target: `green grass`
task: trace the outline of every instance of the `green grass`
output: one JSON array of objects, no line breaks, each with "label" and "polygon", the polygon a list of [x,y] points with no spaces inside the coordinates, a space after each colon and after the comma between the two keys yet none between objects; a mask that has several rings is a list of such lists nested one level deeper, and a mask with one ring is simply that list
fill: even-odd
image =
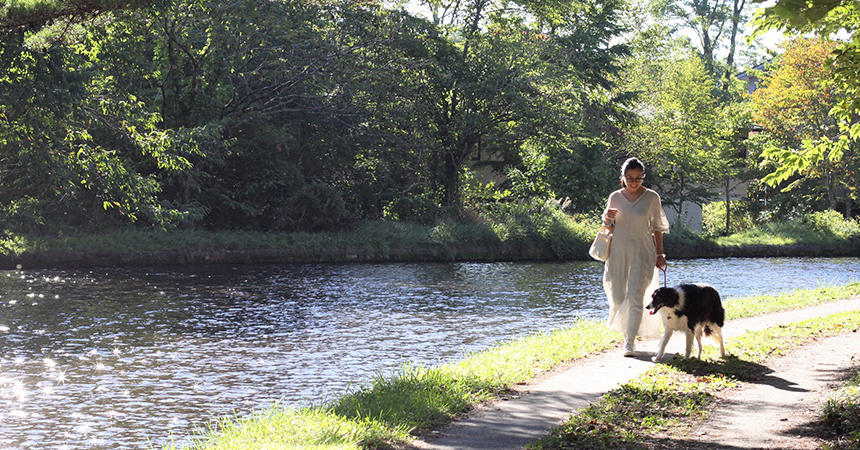
[{"label": "green grass", "polygon": [[733,355],[718,359],[716,349],[707,348],[702,359],[682,359],[656,366],[634,380],[611,391],[599,401],[573,415],[569,421],[557,428],[548,436],[532,444],[530,448],[647,448],[647,442],[666,436],[678,437],[687,435],[692,425],[707,415],[719,392],[737,386],[738,381],[754,379],[767,372],[767,368],[761,364],[771,357],[782,355],[817,338],[860,330],[860,311],[852,311],[748,333],[726,342]]},{"label": "green grass", "polygon": [[392,257],[392,250],[414,252],[421,257],[423,249],[434,248],[429,254],[444,260],[455,254],[476,259],[499,259],[518,254],[525,250],[538,250],[545,257],[566,258],[585,257],[596,227],[595,223],[574,221],[557,209],[532,205],[530,212],[504,210],[475,218],[471,223],[442,222],[431,226],[405,222],[377,221],[362,222],[350,230],[311,233],[299,232],[210,231],[200,230],[157,230],[138,228],[110,229],[94,232],[37,236],[20,234],[7,231],[0,233],[0,258],[12,259],[26,255],[42,254],[129,255],[157,252],[185,253],[228,250],[235,251],[278,250],[306,256],[308,260],[349,260],[348,255],[374,255],[378,258]]},{"label": "green grass", "polygon": [[860,371],[855,371],[848,383],[828,395],[821,412],[821,421],[823,425],[837,433],[838,439],[834,448],[856,449],[860,448]]},{"label": "green grass", "polygon": [[428,232],[427,227],[408,223],[378,222],[366,222],[351,232],[291,233],[273,233],[248,231],[150,230],[132,228],[105,230],[97,233],[53,236],[27,236],[7,232],[0,240],[0,253],[15,256],[25,253],[50,252],[83,252],[96,254],[129,253],[144,251],[205,250],[236,250],[286,248],[309,251],[350,246],[369,248],[378,248],[386,246],[438,243]]},{"label": "green grass", "polygon": [[469,355],[462,361],[434,368],[407,365],[394,377],[377,377],[371,384],[328,405],[314,408],[284,409],[274,406],[270,409],[245,418],[219,420],[194,438],[192,448],[273,448],[311,448],[333,446],[338,448],[383,447],[409,439],[410,434],[435,427],[483,402],[496,398],[513,385],[530,380],[538,374],[562,363],[614,346],[620,340],[620,335],[593,321],[579,321],[570,327],[506,342],[487,350]]},{"label": "green grass", "polygon": [[758,315],[767,313],[801,308],[827,302],[860,296],[860,282],[854,282],[846,285],[827,287],[822,287],[815,289],[801,289],[774,295],[766,295],[735,299],[729,299],[725,301],[726,318],[728,320]]},{"label": "green grass", "polygon": [[[533,379],[538,374],[558,367],[567,362],[615,346],[621,335],[609,330],[604,324],[591,321],[580,321],[568,328],[527,336],[502,343],[490,349],[468,355],[461,361],[434,368],[407,365],[393,377],[377,377],[370,384],[327,405],[311,408],[285,409],[275,406],[268,410],[238,419],[223,418],[196,435],[192,448],[242,448],[250,443],[261,448],[301,446],[368,447],[383,447],[407,440],[413,434],[437,427],[479,404],[502,396],[510,386]],[[789,309],[858,295],[860,282],[845,286],[796,291],[776,296],[764,296],[732,300],[729,317],[739,317],[777,310]],[[756,369],[748,360],[731,358],[724,361],[710,362],[707,370],[719,370],[720,376],[705,375],[711,389],[730,385],[730,377],[752,372]],[[696,362],[687,360],[676,364],[694,364],[686,371],[697,374]],[[760,349],[769,355],[775,352],[774,348],[762,345]],[[706,389],[696,394],[700,399],[711,391]],[[731,347],[732,352],[742,355],[737,349]],[[775,341],[777,336],[767,337]],[[684,403],[684,409],[692,404]]]},{"label": "green grass", "polygon": [[860,220],[854,219],[844,219],[840,213],[833,211],[824,211],[806,214],[793,220],[761,224],[754,226],[744,231],[726,236],[714,238],[714,242],[720,245],[731,246],[760,245],[824,244],[832,245],[860,239]]},{"label": "green grass", "polygon": [[[63,256],[65,265],[92,260],[86,256],[97,255],[101,264],[128,263],[138,258],[147,264],[159,263],[159,251],[164,261],[194,263],[209,261],[200,253],[224,251],[245,252],[246,256],[238,256],[233,259],[253,263],[255,251],[275,251],[288,261],[329,262],[360,260],[388,261],[407,260],[508,260],[520,258],[531,259],[588,259],[587,250],[599,226],[595,215],[570,217],[563,213],[557,202],[534,200],[527,202],[495,205],[474,213],[466,223],[448,221],[430,225],[391,221],[364,221],[347,230],[310,233],[290,232],[177,230],[168,231],[142,228],[107,229],[90,232],[72,231],[67,234],[57,231],[51,235],[25,235],[8,231],[0,232],[0,261],[9,265],[24,256],[45,255],[52,257]],[[666,245],[671,257],[673,248],[681,255],[705,256],[722,254],[727,246],[818,244],[851,249],[860,245],[860,220],[844,220],[833,212],[811,214],[790,222],[770,224],[729,236],[715,237],[693,232],[682,225],[675,226],[666,237]],[[270,253],[263,253],[264,262],[272,262]],[[771,248],[761,254],[774,254]]]}]

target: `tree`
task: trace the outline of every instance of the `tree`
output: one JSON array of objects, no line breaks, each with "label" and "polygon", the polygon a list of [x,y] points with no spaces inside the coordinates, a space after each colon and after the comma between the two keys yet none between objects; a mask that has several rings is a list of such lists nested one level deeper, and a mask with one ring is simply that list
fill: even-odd
[{"label": "tree", "polygon": [[[782,191],[788,191],[797,186],[804,176],[819,180],[826,199],[826,207],[834,210],[840,192],[848,191],[858,180],[854,169],[843,164],[845,155],[853,159],[857,145],[846,131],[856,126],[856,119],[847,123],[831,113],[843,95],[833,84],[826,82],[833,77],[833,70],[827,59],[837,44],[819,39],[797,38],[788,45],[777,66],[764,78],[764,86],[754,92],[751,99],[754,111],[754,118],[775,141],[776,145],[771,146],[763,152],[762,159],[774,169],[762,180],[774,187],[791,180]],[[850,209],[851,198],[845,198],[846,207]]]},{"label": "tree", "polygon": [[[617,57],[624,52],[624,45],[610,45],[611,38],[620,32],[617,22],[618,1],[586,2],[566,0],[559,2],[506,2],[483,0],[426,3],[434,23],[440,26],[445,40],[431,49],[436,61],[430,65],[427,102],[433,111],[430,130],[436,142],[436,166],[432,168],[443,205],[451,211],[460,206],[460,174],[468,158],[476,152],[503,154],[517,174],[531,173],[546,176],[547,172],[523,166],[536,161],[547,161],[542,157],[533,157],[535,152],[564,157],[579,146],[577,139],[581,136],[594,142],[600,139],[599,123],[612,113],[597,93],[609,86],[609,73],[616,71]],[[546,186],[546,182],[532,183]]]},{"label": "tree", "polygon": [[[795,2],[787,0],[778,0],[776,4],[760,11],[755,21],[757,33],[775,29],[808,33],[812,33],[825,39],[832,39],[840,33],[848,34],[848,39],[837,40],[828,64],[833,70],[829,83],[836,87],[841,94],[830,114],[839,124],[840,134],[834,142],[824,140],[807,153],[807,157],[787,160],[782,174],[798,173],[811,163],[812,159],[820,159],[822,155],[828,153],[832,161],[838,164],[844,156],[844,165],[854,168],[850,163],[856,160],[857,144],[860,139],[860,123],[857,119],[860,114],[860,32],[860,8],[856,1],[842,0],[818,0],[811,2]],[[849,198],[854,202],[860,200],[855,189],[847,189]],[[846,200],[846,211],[851,212],[851,202]],[[852,170],[852,176],[856,176],[857,170]],[[830,147],[832,151],[828,152],[826,147]]]},{"label": "tree", "polygon": [[697,33],[702,49],[703,60],[708,71],[714,74],[714,52],[725,32],[725,24],[730,15],[727,0],[685,0],[676,10],[678,15],[686,25]]},{"label": "tree", "polygon": [[642,93],[637,108],[640,122],[628,131],[626,137],[627,147],[631,154],[641,156],[651,167],[648,172],[660,189],[665,203],[673,207],[680,216],[685,202],[703,203],[713,197],[708,185],[721,177],[728,145],[719,131],[720,109],[713,93],[715,85],[701,58],[690,49],[655,40],[647,40],[636,47],[628,74],[632,88]]},{"label": "tree", "polygon": [[86,18],[112,11],[117,11],[154,4],[157,0],[69,0],[45,1],[13,1],[0,5],[0,33],[23,29],[37,29],[56,21],[64,21],[68,23],[78,22]]}]

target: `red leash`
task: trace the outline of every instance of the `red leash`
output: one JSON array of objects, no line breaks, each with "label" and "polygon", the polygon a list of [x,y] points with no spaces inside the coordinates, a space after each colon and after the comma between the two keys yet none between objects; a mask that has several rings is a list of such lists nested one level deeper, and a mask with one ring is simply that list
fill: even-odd
[{"label": "red leash", "polygon": [[663,267],[659,268],[663,273],[664,276],[663,285],[664,288],[667,287],[667,274],[668,264]]}]

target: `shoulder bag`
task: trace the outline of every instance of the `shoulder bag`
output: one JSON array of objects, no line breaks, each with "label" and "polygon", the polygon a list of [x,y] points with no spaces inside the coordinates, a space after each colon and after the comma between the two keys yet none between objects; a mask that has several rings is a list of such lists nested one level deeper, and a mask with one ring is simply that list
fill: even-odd
[{"label": "shoulder bag", "polygon": [[611,225],[603,225],[597,234],[589,250],[589,255],[599,261],[607,261],[609,257],[610,253],[613,228]]}]

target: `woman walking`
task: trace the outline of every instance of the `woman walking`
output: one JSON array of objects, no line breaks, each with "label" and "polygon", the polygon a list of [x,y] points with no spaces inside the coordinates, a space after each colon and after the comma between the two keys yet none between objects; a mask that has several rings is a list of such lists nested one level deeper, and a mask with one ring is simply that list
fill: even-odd
[{"label": "woman walking", "polygon": [[628,158],[621,167],[621,178],[622,188],[610,194],[603,216],[604,223],[614,225],[610,255],[605,264],[603,282],[610,308],[609,317],[610,327],[625,334],[623,356],[634,356],[636,336],[655,337],[659,334],[658,316],[643,316],[646,299],[658,285],[659,276],[655,269],[664,267],[666,262],[663,246],[663,234],[669,232],[669,224],[662,207],[660,196],[654,191],[644,187],[645,169],[641,161],[635,158]]}]

